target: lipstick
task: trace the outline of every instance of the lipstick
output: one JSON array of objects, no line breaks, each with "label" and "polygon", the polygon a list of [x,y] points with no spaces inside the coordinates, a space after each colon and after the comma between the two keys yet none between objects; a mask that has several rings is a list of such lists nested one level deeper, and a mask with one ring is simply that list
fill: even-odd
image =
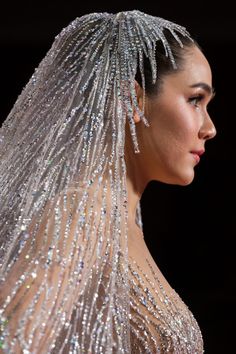
[{"label": "lipstick", "polygon": [[190,152],[192,153],[194,157],[196,162],[199,163],[200,159],[200,156],[206,151],[203,149],[199,150],[193,151]]}]

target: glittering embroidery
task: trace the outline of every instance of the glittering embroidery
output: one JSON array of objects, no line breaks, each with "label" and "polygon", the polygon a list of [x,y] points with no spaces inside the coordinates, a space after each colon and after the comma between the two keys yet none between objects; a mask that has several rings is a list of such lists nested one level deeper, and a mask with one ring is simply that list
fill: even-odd
[{"label": "glittering embroidery", "polygon": [[131,307],[131,314],[130,318],[131,322],[132,344],[135,353],[178,353],[199,354],[203,353],[203,345],[202,336],[198,324],[190,311],[178,295],[174,290],[167,294],[164,287],[153,268],[148,260],[145,260],[155,280],[154,282],[150,280],[148,276],[143,272],[135,261],[131,259],[129,266],[130,274],[130,283],[131,295],[130,299]]},{"label": "glittering embroidery", "polygon": [[[6,354],[46,354],[151,353],[174,350],[178,353],[194,353],[202,347],[194,320],[190,329],[191,316],[178,307],[179,299],[167,298],[157,279],[154,287],[144,285],[145,278],[140,269],[131,275],[131,292],[129,292],[128,241],[126,167],[124,156],[125,128],[126,120],[130,129],[135,154],[140,151],[133,116],[133,108],[138,112],[145,126],[150,127],[143,110],[139,110],[135,89],[135,73],[140,69],[144,89],[143,57],[149,57],[154,82],[157,78],[158,66],[155,59],[156,42],[161,41],[167,57],[175,68],[175,60],[163,32],[167,28],[181,45],[178,34],[189,37],[188,31],[176,24],[135,10],[117,14],[97,13],[86,15],[74,20],[55,37],[55,41],[23,90],[0,130],[0,351]],[[137,223],[142,227],[141,212],[138,204]],[[121,263],[122,273],[118,271]]]}]

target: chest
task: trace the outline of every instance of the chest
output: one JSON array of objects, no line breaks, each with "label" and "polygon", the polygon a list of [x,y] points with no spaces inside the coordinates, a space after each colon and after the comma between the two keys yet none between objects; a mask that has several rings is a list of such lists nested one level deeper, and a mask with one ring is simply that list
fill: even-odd
[{"label": "chest", "polygon": [[134,353],[182,353],[203,353],[203,345],[201,333],[198,325],[193,315],[186,305],[165,278],[156,264],[153,259],[143,240],[135,245],[131,242],[129,246],[129,273],[130,295],[130,318],[132,347]]}]

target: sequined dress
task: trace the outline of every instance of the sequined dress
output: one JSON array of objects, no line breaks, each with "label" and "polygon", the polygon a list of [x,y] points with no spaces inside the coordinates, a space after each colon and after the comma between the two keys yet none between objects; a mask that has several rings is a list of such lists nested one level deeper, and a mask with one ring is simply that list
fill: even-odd
[{"label": "sequined dress", "polygon": [[196,320],[191,312],[174,289],[168,292],[166,290],[150,262],[146,259],[146,262],[155,280],[153,281],[144,273],[135,260],[130,259],[129,267],[130,275],[130,286],[131,290],[130,294],[131,316],[130,320],[131,328],[131,333],[132,353],[137,354],[145,353],[150,354],[155,354],[159,353],[163,354],[168,353],[182,354],[186,353],[191,354],[201,354],[204,352],[203,347],[203,342],[201,332]]},{"label": "sequined dress", "polygon": [[[48,244],[53,246],[52,234],[49,226],[41,230],[36,237],[37,242],[33,246],[28,243],[18,257],[6,281],[0,289],[1,340],[0,353],[17,354],[92,354],[103,353],[96,344],[98,328],[104,329],[107,313],[101,311],[105,302],[109,300],[104,295],[104,290],[109,284],[109,276],[105,276],[110,268],[97,268],[92,266],[91,249],[87,250],[80,247],[78,255],[83,257],[75,262],[76,254],[72,257],[67,255],[67,246],[71,245],[70,237],[73,233],[69,234],[68,238],[62,238],[58,247],[53,254],[51,247],[46,254]],[[143,256],[129,252],[129,260],[130,310],[131,354],[167,354],[203,354],[203,343],[201,333],[197,323],[192,314],[174,290],[169,286],[146,249]],[[50,226],[56,209],[52,208],[44,211]],[[79,271],[81,275],[77,289],[73,281]],[[114,346],[111,353],[121,353],[114,339]],[[47,235],[47,244],[42,244],[42,234]],[[121,280],[124,273],[122,268],[119,269]],[[69,316],[66,308],[71,308],[72,312]],[[55,336],[56,341],[51,341],[52,332]],[[95,302],[94,311],[90,312],[91,306]],[[5,316],[10,316],[6,327]],[[141,245],[141,251],[146,246],[144,241]],[[108,263],[104,252],[104,265]],[[76,213],[73,221],[78,222]],[[62,251],[65,256],[65,265],[62,256]],[[112,337],[120,335],[115,332]],[[52,210],[54,214],[48,214]],[[121,259],[124,254],[120,253]],[[95,340],[91,341],[93,335]]]},{"label": "sequined dress", "polygon": [[[155,59],[157,40],[161,42],[171,64],[176,67],[175,59],[163,29],[169,30],[181,45],[180,35],[190,37],[185,28],[171,22],[133,10],[116,14],[94,13],[77,18],[57,36],[51,48],[43,59],[20,95],[0,131],[0,328],[0,353],[9,354],[68,354],[203,353],[200,332],[194,319],[175,293],[165,294],[155,272],[155,276],[149,271],[150,283],[146,278],[146,267],[132,262],[128,274],[127,221],[128,195],[126,181],[125,142],[127,121],[135,153],[140,152],[133,114],[135,109],[146,127],[150,126],[138,104],[134,80],[138,67],[144,84],[144,56],[150,61],[151,75],[153,84],[158,76],[158,63]],[[119,275],[119,250],[125,255],[121,264],[124,268]]]}]

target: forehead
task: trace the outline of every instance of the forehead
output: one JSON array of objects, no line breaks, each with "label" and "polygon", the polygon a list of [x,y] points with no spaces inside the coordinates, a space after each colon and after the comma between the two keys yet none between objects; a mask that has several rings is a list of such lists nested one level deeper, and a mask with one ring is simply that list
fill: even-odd
[{"label": "forehead", "polygon": [[212,77],[211,69],[209,64],[206,58],[199,48],[195,46],[191,48],[186,52],[183,69],[183,74],[188,75],[189,75],[189,79],[200,81],[205,81],[210,85],[211,85]]},{"label": "forehead", "polygon": [[212,87],[212,75],[210,66],[206,58],[199,48],[195,46],[187,49],[184,55],[184,60],[183,64],[182,69],[175,72],[169,75],[164,78],[164,84],[175,87],[176,86],[186,85],[189,86],[193,85],[199,82],[203,82]]}]

